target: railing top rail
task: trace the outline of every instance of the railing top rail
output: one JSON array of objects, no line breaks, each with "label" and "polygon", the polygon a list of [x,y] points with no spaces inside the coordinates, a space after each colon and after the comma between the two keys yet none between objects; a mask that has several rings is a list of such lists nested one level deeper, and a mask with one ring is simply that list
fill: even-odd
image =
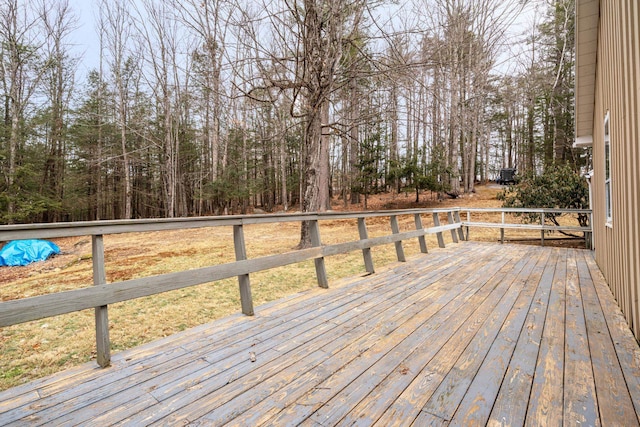
[{"label": "railing top rail", "polygon": [[467,212],[495,212],[518,213],[558,213],[579,214],[583,213],[587,214],[593,212],[589,209],[570,209],[548,208],[460,208],[461,211]]},{"label": "railing top rail", "polygon": [[6,225],[0,226],[0,242],[18,239],[70,237],[78,236],[116,234],[132,232],[145,232],[251,224],[262,224],[284,222],[296,222],[308,220],[327,220],[367,218],[400,215],[427,214],[461,211],[467,212],[548,213],[587,214],[592,211],[588,209],[558,209],[536,208],[468,208],[452,207],[450,208],[424,209],[420,208],[377,211],[328,212],[318,213],[287,213],[244,215],[216,216],[180,218],[165,218],[122,220],[83,221],[73,222]]},{"label": "railing top rail", "polygon": [[352,219],[399,215],[426,214],[460,211],[460,208],[447,208],[445,209],[407,209],[376,211],[335,212],[311,213],[287,213],[244,215],[216,216],[180,218],[168,218],[90,221],[4,225],[0,225],[0,242],[18,239],[67,237],[93,235],[118,234],[132,232],[143,232],[239,225],[246,224],[260,224],[284,222],[298,222],[308,220]]}]

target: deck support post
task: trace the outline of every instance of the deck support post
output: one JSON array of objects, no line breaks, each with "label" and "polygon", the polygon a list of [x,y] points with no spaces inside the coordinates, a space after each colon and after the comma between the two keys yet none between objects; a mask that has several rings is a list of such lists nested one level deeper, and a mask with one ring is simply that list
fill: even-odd
[{"label": "deck support post", "polygon": [[[104,368],[110,366],[110,343],[109,332],[108,305],[95,307],[96,348],[97,354],[97,362],[100,367]],[[103,235],[92,235],[92,253],[93,275],[93,286],[106,285],[106,276],[104,254]]]},{"label": "deck support post", "polygon": [[[460,241],[465,241],[465,237],[464,232],[462,228],[462,224],[457,230],[458,236]],[[460,224],[461,224],[460,212],[458,211],[454,211],[453,214],[455,223]]]},{"label": "deck support post", "polygon": [[[454,229],[449,230],[451,231],[452,240],[454,243],[458,243],[459,242],[458,240],[457,231]],[[448,224],[454,224],[453,212],[449,211],[447,213],[447,218]]]},{"label": "deck support post", "polygon": [[[324,258],[320,257],[314,259],[315,266],[317,279],[319,287],[327,289],[328,287],[328,282],[327,275],[325,267]],[[310,232],[311,242],[313,247],[318,247],[322,246],[319,227],[318,220],[310,220]]]},{"label": "deck support post", "polygon": [[[242,313],[249,316],[253,316],[254,314],[249,274],[238,275],[239,287],[241,302]],[[236,261],[241,261],[247,259],[245,242],[243,229],[243,225],[234,225],[233,227],[234,245]]]},{"label": "deck support post", "polygon": [[544,236],[545,232],[544,228],[545,224],[545,213],[543,212],[541,212],[541,246],[544,246]]},{"label": "deck support post", "polygon": [[[401,241],[394,242],[398,261],[401,262],[406,262],[406,259]],[[398,220],[396,215],[391,215],[390,220],[392,232],[394,234],[399,234],[400,232]]]},{"label": "deck support post", "polygon": [[[504,227],[500,228],[500,243],[503,244],[504,244]],[[503,210],[501,213],[501,220],[502,224],[505,224],[505,213]]]},{"label": "deck support post", "polygon": [[[370,247],[362,248],[363,257],[366,271],[370,274],[373,274],[375,271]],[[358,226],[359,236],[361,240],[366,240],[369,238],[367,229],[364,217],[358,217]]]},{"label": "deck support post", "polygon": [[[441,248],[445,248],[445,245],[443,235],[440,231],[436,233],[437,238],[439,247]],[[438,227],[441,225],[438,212],[434,212],[433,215],[434,227]]]},{"label": "deck support post", "polygon": [[[420,247],[421,253],[428,253],[428,251],[424,234],[420,236],[419,235],[418,239]],[[424,230],[421,217],[422,216],[418,213],[414,215],[414,220],[416,228],[416,230]]]}]

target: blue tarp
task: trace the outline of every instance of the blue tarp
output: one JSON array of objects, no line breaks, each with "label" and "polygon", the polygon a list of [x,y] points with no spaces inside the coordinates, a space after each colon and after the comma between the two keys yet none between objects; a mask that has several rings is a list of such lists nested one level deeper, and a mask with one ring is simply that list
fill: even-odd
[{"label": "blue tarp", "polygon": [[53,254],[59,254],[60,250],[58,246],[51,242],[43,240],[17,240],[7,243],[0,251],[0,266],[23,266],[32,262],[45,260]]}]

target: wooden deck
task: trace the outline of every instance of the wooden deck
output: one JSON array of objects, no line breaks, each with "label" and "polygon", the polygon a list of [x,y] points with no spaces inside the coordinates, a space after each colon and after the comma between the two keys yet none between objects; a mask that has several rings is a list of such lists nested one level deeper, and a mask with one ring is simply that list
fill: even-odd
[{"label": "wooden deck", "polygon": [[194,425],[354,425],[549,425],[639,426],[640,422],[640,349],[627,327],[589,251],[528,246],[466,243],[443,248],[367,277],[343,283],[328,290],[317,289],[257,308],[255,317],[233,316],[113,356],[113,366],[104,370],[89,364],[0,393],[0,425]]}]

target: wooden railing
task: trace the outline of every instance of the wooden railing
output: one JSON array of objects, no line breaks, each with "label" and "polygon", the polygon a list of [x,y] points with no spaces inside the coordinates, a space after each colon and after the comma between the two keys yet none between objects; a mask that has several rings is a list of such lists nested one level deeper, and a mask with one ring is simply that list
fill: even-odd
[{"label": "wooden railing", "polygon": [[[436,234],[440,248],[445,246],[443,232],[450,230],[453,242],[463,239],[459,209],[415,209],[407,210],[376,212],[305,214],[286,214],[169,219],[105,221],[0,226],[0,241],[21,239],[90,236],[92,240],[93,286],[27,298],[0,302],[0,327],[8,326],[63,314],[94,308],[96,329],[97,363],[103,367],[110,365],[110,350],[108,308],[111,304],[238,276],[242,312],[247,315],[254,314],[249,274],[314,259],[317,280],[319,287],[328,288],[328,283],[324,261],[325,257],[361,250],[363,255],[365,268],[368,273],[375,272],[370,248],[375,246],[394,243],[398,261],[406,261],[402,241],[417,238],[422,252],[427,253],[426,234]],[[106,282],[103,235],[113,234],[199,228],[232,226],[236,261],[202,268],[110,283]],[[259,224],[309,221],[312,247],[295,251],[247,260],[243,226],[249,224]],[[360,240],[323,246],[320,233],[319,220],[357,219]],[[366,218],[389,217],[391,234],[370,238],[367,231]],[[401,232],[397,216],[410,215],[414,216],[415,230]],[[432,215],[433,227],[423,228],[422,215]],[[440,224],[440,214],[446,215],[448,224]]]},{"label": "wooden railing", "polygon": [[[461,212],[466,214],[466,221],[463,221],[463,226],[466,230],[465,239],[469,239],[469,227],[486,228],[500,228],[500,242],[504,244],[505,236],[505,229],[530,230],[540,230],[540,242],[544,247],[545,235],[550,232],[583,233],[586,248],[592,248],[592,211],[588,209],[549,209],[543,208],[539,209],[527,208],[462,208]],[[575,216],[574,220],[577,225],[569,224],[561,224],[557,225],[549,221],[550,215],[557,216]],[[500,214],[501,220],[498,222],[483,220],[485,221],[476,221],[472,220],[472,214],[478,214],[483,215],[492,214]],[[539,223],[523,223],[521,216],[533,214],[538,218]],[[580,225],[577,219],[578,215],[587,216],[587,226]],[[509,213],[513,219],[518,218],[518,222],[507,222],[506,218]]]},{"label": "wooden railing", "polygon": [[[322,288],[329,287],[323,258],[361,250],[367,273],[374,273],[374,268],[371,247],[394,243],[398,261],[406,261],[402,242],[409,239],[418,239],[421,253],[427,253],[426,235],[435,234],[440,248],[445,246],[444,232],[451,231],[451,241],[468,240],[470,227],[501,228],[501,240],[504,241],[504,229],[511,228],[540,230],[542,242],[546,231],[582,231],[590,239],[591,227],[558,226],[545,223],[545,215],[550,213],[591,214],[588,210],[571,210],[467,209],[453,208],[449,209],[420,209],[372,212],[305,214],[285,214],[168,219],[106,221],[0,226],[0,242],[19,239],[92,236],[92,252],[93,286],[27,298],[0,302],[0,328],[35,320],[93,308],[95,312],[97,362],[102,368],[110,364],[110,350],[108,308],[111,304],[234,277],[238,278],[242,313],[249,315],[254,314],[249,274],[314,259],[317,283]],[[106,282],[103,235],[113,234],[199,228],[232,226],[236,261],[202,268],[110,283]],[[243,225],[262,224],[309,221],[312,247],[285,253],[247,259]],[[359,240],[327,245],[322,244],[319,221],[357,218]],[[365,220],[373,217],[389,217],[391,234],[370,238]],[[505,222],[505,213],[534,213],[541,214],[541,224],[518,224]],[[501,222],[471,222],[471,213],[490,213],[501,213]],[[413,215],[415,230],[400,232],[398,216]],[[433,227],[423,228],[423,215],[431,215]],[[466,212],[466,222],[461,222],[460,212]],[[446,218],[447,224],[441,224],[441,216]]]}]

